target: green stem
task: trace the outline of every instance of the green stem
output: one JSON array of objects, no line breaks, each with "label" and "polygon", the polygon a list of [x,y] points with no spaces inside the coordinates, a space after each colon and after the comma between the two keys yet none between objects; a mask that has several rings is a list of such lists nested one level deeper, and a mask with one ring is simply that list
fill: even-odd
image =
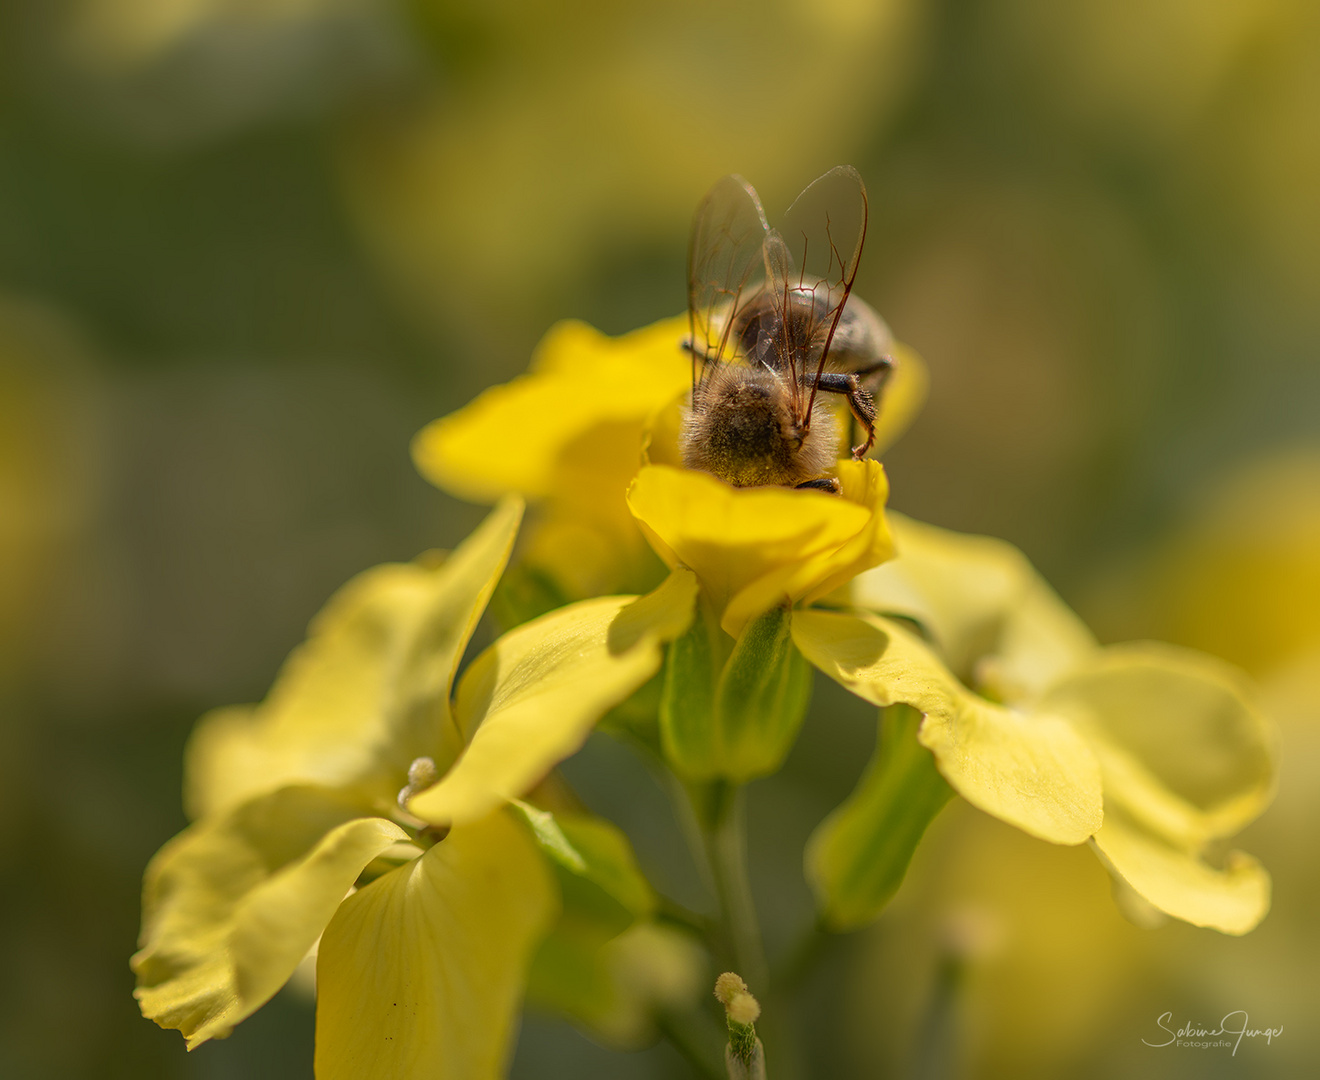
[{"label": "green stem", "polygon": [[758,921],[747,874],[744,788],[739,785],[718,782],[712,792],[711,814],[700,816],[725,933],[737,971],[754,991],[767,992],[768,972],[762,947]]},{"label": "green stem", "polygon": [[710,919],[691,910],[664,894],[657,894],[657,908],[655,912],[656,920],[681,928],[708,941],[712,931]]},{"label": "green stem", "polygon": [[715,892],[719,908],[718,918],[722,941],[710,942],[738,972],[752,986],[766,992],[768,971],[762,948],[758,923],[746,869],[744,788],[727,782],[685,783],[667,768],[661,772],[684,834],[700,872]]},{"label": "green stem", "polygon": [[932,995],[919,1028],[915,1049],[915,1058],[911,1075],[918,1080],[947,1080],[957,1074],[958,1024],[959,993],[965,971],[965,964],[960,958],[946,955],[940,960]]}]

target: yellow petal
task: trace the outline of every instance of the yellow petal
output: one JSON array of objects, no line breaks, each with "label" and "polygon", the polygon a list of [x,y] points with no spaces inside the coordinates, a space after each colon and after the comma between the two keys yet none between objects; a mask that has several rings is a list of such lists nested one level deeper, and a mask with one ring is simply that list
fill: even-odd
[{"label": "yellow petal", "polygon": [[792,626],[794,639],[803,654],[821,670],[860,697],[882,707],[902,701],[925,714],[917,739],[934,754],[940,772],[957,792],[975,806],[1039,838],[1062,844],[1080,844],[1100,827],[1102,802],[1099,769],[1088,747],[1066,722],[1044,714],[1028,715],[994,704],[966,690],[921,640],[897,623],[875,616],[856,616],[812,610],[796,612]]},{"label": "yellow petal", "polygon": [[562,322],[551,329],[537,348],[530,373],[486,391],[465,408],[432,423],[417,436],[412,450],[419,470],[433,483],[463,498],[485,503],[512,491],[537,500],[556,496],[577,507],[625,520],[624,493],[639,464],[645,426],[650,416],[691,384],[691,359],[680,346],[688,331],[686,318],[671,318],[618,338],[610,338],[579,322]]},{"label": "yellow petal", "polygon": [[770,487],[737,489],[707,474],[657,464],[643,468],[629,490],[628,503],[656,550],[671,565],[684,565],[694,570],[719,614],[723,629],[735,639],[749,621],[779,603],[810,602],[888,557],[892,548],[883,510],[888,488],[879,462],[839,462],[840,497],[817,491]]},{"label": "yellow petal", "polygon": [[196,819],[290,783],[308,782],[358,790],[364,797],[392,802],[414,758],[430,755],[442,769],[452,761],[460,745],[449,714],[450,687],[461,655],[507,561],[522,514],[521,500],[509,499],[489,515],[483,524],[445,560],[379,566],[358,576],[338,592],[312,623],[308,640],[288,658],[265,702],[259,706],[222,709],[203,717],[192,737],[186,755],[186,800],[190,815]]},{"label": "yellow petal", "polygon": [[137,995],[143,1014],[163,1027],[181,1030],[191,1047],[224,1034],[262,1005],[288,980],[367,863],[406,835],[397,825],[381,819],[357,817],[358,809],[321,789],[294,787],[269,794],[193,826],[168,843],[150,863],[144,882],[142,946],[131,962],[138,978]]},{"label": "yellow petal", "polygon": [[1096,641],[1080,619],[1068,609],[1017,548],[998,539],[961,534],[931,526],[892,512],[888,515],[897,553],[894,559],[855,578],[842,600],[881,614],[902,615],[920,623],[949,667],[968,685],[986,685],[996,698],[1017,702],[1029,700],[1096,651]]},{"label": "yellow petal", "polygon": [[1198,926],[1216,929],[1235,936],[1249,932],[1263,919],[1270,906],[1271,885],[1269,875],[1253,858],[1239,851],[1230,852],[1221,871],[1209,865],[1193,851],[1172,844],[1130,820],[1125,814],[1107,810],[1104,824],[1093,840],[1107,866],[1144,898],[1164,913]]},{"label": "yellow petal", "polygon": [[557,503],[543,508],[526,529],[517,565],[532,573],[547,574],[565,602],[608,594],[647,591],[663,579],[667,568],[654,553],[631,518],[606,526],[590,515]]},{"label": "yellow petal", "polygon": [[928,369],[918,353],[896,341],[889,350],[894,366],[886,380],[875,426],[875,442],[872,452],[877,458],[906,431],[925,403],[929,386]]},{"label": "yellow petal", "polygon": [[1155,643],[1139,643],[1105,648],[1092,662],[1059,683],[1041,703],[1041,707],[1068,718],[1094,748],[1104,776],[1106,807],[1120,807],[1131,819],[1180,847],[1198,848],[1210,839],[1228,836],[1259,815],[1273,796],[1277,775],[1276,733],[1254,704],[1244,677],[1229,665],[1191,650]]},{"label": "yellow petal", "polygon": [[661,668],[665,644],[684,632],[693,616],[697,585],[691,573],[675,570],[658,589],[644,597],[606,597],[575,604],[518,627],[502,637],[474,661],[461,680],[455,709],[461,730],[472,739],[452,770],[440,782],[410,801],[409,811],[436,824],[456,824],[481,818],[505,800],[521,797],[560,761],[577,751],[604,713],[627,698]]},{"label": "yellow petal", "polygon": [[315,1070],[318,1080],[489,1080],[502,1076],[532,950],[552,918],[556,902],[549,873],[526,832],[502,813],[455,829],[420,858],[370,883],[343,903],[325,933],[318,953],[318,993]]}]

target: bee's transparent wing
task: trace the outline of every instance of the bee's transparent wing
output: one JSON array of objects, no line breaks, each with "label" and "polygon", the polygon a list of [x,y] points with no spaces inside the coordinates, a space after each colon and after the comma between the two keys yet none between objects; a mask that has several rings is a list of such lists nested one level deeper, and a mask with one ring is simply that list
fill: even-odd
[{"label": "bee's transparent wing", "polygon": [[852,166],[838,166],[818,178],[797,197],[785,216],[781,230],[791,263],[784,295],[796,297],[794,317],[785,320],[798,373],[806,376],[812,392],[806,413],[814,401],[816,382],[825,365],[833,337],[856,276],[867,228],[867,195],[862,179]]},{"label": "bee's transparent wing", "polygon": [[785,376],[796,397],[800,390],[804,341],[800,339],[804,328],[800,306],[796,303],[798,278],[793,258],[783,237],[778,230],[770,229],[763,245],[766,305],[770,314],[760,320],[763,332],[772,339],[756,351],[776,370]]},{"label": "bee's transparent wing", "polygon": [[694,219],[688,254],[688,304],[690,328],[690,346],[693,356],[693,384],[695,389],[711,365],[731,359],[737,347],[731,336],[736,312],[759,292],[764,268],[762,249],[769,228],[757,192],[741,177],[730,174],[716,183],[698,206]]}]

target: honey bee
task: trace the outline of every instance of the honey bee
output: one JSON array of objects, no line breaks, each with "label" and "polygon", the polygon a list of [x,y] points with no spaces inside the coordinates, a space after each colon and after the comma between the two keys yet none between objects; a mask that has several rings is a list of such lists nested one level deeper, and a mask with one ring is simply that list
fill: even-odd
[{"label": "honey bee", "polygon": [[875,442],[876,398],[893,363],[887,353],[891,340],[887,327],[870,307],[851,295],[867,228],[867,199],[864,184],[854,168],[839,165],[810,184],[789,208],[782,231],[770,228],[755,189],[735,174],[716,182],[696,210],[688,253],[688,305],[693,376],[691,403],[684,416],[680,437],[683,465],[710,473],[736,486],[776,485],[839,491],[838,481],[827,475],[839,456],[838,430],[823,394],[842,395],[866,435],[851,453],[859,461]]}]

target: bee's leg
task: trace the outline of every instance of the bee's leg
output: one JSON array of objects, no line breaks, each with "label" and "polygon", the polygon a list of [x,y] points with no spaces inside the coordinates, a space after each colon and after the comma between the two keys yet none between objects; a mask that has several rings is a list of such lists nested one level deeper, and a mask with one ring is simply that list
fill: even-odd
[{"label": "bee's leg", "polygon": [[840,485],[837,479],[830,477],[824,477],[806,481],[795,485],[795,489],[810,489],[823,490],[834,494],[838,494],[840,490]]},{"label": "bee's leg", "polygon": [[852,449],[854,459],[861,460],[875,442],[876,407],[871,393],[861,385],[860,376],[856,373],[836,373],[826,372],[821,375],[817,385],[820,390],[845,395],[852,414],[865,429],[866,437],[864,443]]}]

